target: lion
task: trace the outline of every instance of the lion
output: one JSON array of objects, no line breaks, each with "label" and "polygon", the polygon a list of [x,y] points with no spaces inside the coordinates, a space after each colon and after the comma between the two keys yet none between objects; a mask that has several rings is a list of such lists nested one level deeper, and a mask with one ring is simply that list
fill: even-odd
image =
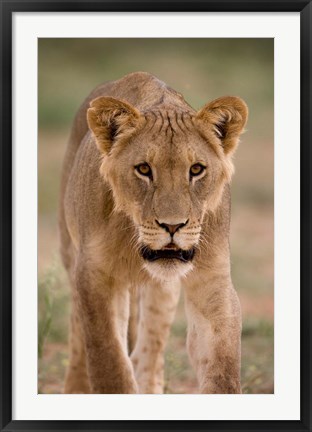
[{"label": "lion", "polygon": [[163,393],[164,379],[164,351],[182,287],[184,291],[188,327],[186,344],[191,364],[196,372],[200,392],[211,394],[241,393],[240,374],[241,342],[241,315],[239,301],[231,280],[229,240],[230,210],[230,183],[233,172],[232,157],[247,120],[248,111],[245,102],[238,97],[222,97],[208,103],[197,112],[184,100],[183,96],[152,75],[141,71],[99,86],[87,97],[75,117],[63,167],[59,219],[62,259],[69,276],[72,292],[69,368],[66,375],[64,393],[128,394],[139,393]]}]

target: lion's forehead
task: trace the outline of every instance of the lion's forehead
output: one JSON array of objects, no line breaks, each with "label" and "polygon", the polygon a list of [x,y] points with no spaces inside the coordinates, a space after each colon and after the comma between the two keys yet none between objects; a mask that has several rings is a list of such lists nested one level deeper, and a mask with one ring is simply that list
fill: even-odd
[{"label": "lion's forehead", "polygon": [[140,130],[135,139],[138,151],[137,156],[142,155],[142,151],[147,158],[147,162],[160,162],[163,166],[167,164],[170,168],[177,167],[182,168],[182,165],[193,163],[198,157],[198,153],[207,153],[207,147],[204,143],[194,123],[194,114],[190,111],[184,111],[173,109],[154,110],[143,112],[143,122]]},{"label": "lion's forehead", "polygon": [[143,114],[144,120],[142,133],[147,132],[155,133],[172,137],[176,135],[188,135],[194,133],[195,129],[193,121],[194,117],[193,113],[190,111],[185,111],[174,109],[156,109],[144,112]]}]

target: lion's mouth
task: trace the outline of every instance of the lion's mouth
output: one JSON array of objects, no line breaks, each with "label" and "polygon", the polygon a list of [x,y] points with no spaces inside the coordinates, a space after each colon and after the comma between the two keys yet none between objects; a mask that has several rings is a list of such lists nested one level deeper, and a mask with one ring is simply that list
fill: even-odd
[{"label": "lion's mouth", "polygon": [[141,254],[144,260],[151,262],[161,259],[170,260],[175,259],[185,263],[190,261],[193,259],[195,252],[194,248],[188,250],[176,249],[167,247],[163,249],[157,250],[153,250],[145,246],[141,248]]}]

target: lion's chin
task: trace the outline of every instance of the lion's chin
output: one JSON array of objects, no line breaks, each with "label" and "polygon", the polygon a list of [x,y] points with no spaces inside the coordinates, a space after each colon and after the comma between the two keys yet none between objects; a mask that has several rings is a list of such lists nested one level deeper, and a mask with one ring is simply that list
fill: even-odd
[{"label": "lion's chin", "polygon": [[182,262],[178,260],[174,259],[161,259],[156,261],[151,262],[145,261],[144,266],[147,272],[151,275],[153,279],[155,279],[168,282],[185,277],[193,268],[193,264],[189,261],[190,262]]},{"label": "lion's chin", "polygon": [[141,255],[145,261],[144,266],[145,268],[152,277],[164,281],[168,281],[177,279],[183,277],[192,270],[193,266],[192,263],[195,253],[195,249],[191,248],[187,250],[180,249],[173,242],[161,249],[157,250],[150,249],[148,246],[143,246],[140,251]]}]

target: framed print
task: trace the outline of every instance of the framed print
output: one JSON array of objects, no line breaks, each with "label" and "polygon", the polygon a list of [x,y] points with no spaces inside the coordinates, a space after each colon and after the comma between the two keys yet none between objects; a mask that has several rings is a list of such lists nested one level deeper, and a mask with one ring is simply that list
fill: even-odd
[{"label": "framed print", "polygon": [[1,144],[2,187],[1,192],[1,430],[194,430],[311,430],[310,261],[310,231],[311,1],[261,1],[147,2],[16,2],[1,0],[2,55]]}]

